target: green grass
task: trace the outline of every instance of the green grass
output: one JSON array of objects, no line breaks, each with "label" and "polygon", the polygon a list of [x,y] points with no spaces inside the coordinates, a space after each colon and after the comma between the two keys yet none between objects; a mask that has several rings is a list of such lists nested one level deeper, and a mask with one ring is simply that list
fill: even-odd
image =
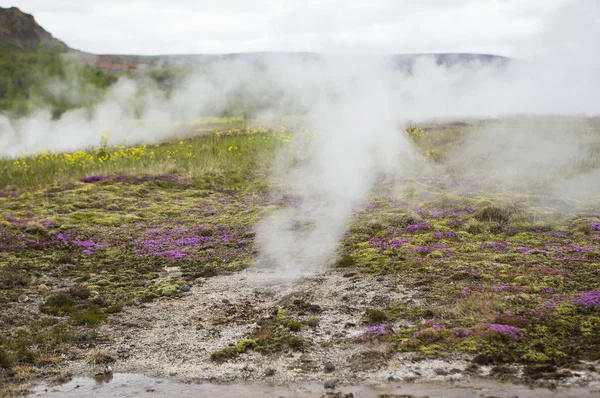
[{"label": "green grass", "polygon": [[71,153],[41,153],[31,156],[0,159],[0,168],[4,171],[0,176],[0,189],[11,190],[44,186],[77,180],[88,176],[117,174],[146,175],[176,174],[186,178],[191,178],[198,187],[210,187],[217,186],[228,189],[235,189],[255,185],[263,189],[267,183],[266,175],[275,155],[275,150],[292,138],[292,134],[282,128],[271,130],[259,128],[214,130],[210,134],[152,145],[143,145],[131,147],[117,146],[110,146],[110,136],[107,141],[99,139],[99,146],[93,149]]}]

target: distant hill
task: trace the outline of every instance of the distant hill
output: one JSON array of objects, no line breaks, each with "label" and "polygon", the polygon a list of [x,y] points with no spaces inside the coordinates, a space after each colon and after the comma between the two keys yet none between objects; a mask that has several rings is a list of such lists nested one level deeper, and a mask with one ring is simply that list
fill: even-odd
[{"label": "distant hill", "polygon": [[[6,47],[15,47],[21,49],[31,48],[41,43],[48,47],[56,47],[75,54],[83,65],[114,71],[131,71],[141,68],[181,65],[188,66],[205,65],[228,60],[244,60],[250,62],[259,62],[274,59],[292,59],[304,62],[310,62],[323,58],[323,54],[305,52],[301,53],[271,52],[238,53],[226,54],[191,54],[144,56],[136,55],[116,55],[112,54],[98,55],[70,49],[66,44],[55,38],[38,24],[32,15],[24,13],[15,7],[7,8],[0,8],[0,45]],[[410,69],[419,59],[432,57],[438,65],[450,66],[478,64],[492,64],[503,66],[509,63],[509,58],[494,55],[461,53],[451,53],[447,54],[397,54],[389,56],[399,69]],[[342,57],[356,57],[351,55],[338,55]]]},{"label": "distant hill", "polygon": [[67,49],[68,47],[61,41],[55,38],[38,24],[32,15],[23,12],[16,7],[4,8],[0,8],[0,45],[6,47],[15,47],[20,49],[24,49],[37,46],[41,44],[50,47]]}]

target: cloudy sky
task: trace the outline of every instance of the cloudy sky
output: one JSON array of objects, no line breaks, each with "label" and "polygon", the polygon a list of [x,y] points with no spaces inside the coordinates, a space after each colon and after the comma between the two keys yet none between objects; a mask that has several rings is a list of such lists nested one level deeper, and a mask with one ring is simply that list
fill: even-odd
[{"label": "cloudy sky", "polygon": [[2,7],[15,6],[33,15],[45,29],[74,48],[96,53],[151,54],[192,53],[221,53],[263,51],[292,51],[386,53],[432,52],[476,52],[513,55],[521,42],[528,39],[557,8],[571,0],[201,0],[0,0]]}]

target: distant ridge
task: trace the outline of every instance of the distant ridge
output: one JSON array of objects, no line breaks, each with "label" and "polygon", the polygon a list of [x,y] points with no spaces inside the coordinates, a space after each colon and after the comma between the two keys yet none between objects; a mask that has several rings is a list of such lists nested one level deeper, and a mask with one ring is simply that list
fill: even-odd
[{"label": "distant ridge", "polygon": [[[158,55],[152,56],[107,54],[99,55],[84,52],[71,49],[63,42],[55,38],[35,21],[33,16],[23,12],[16,7],[6,8],[0,7],[0,46],[24,49],[35,47],[41,44],[47,47],[58,48],[62,50],[72,52],[80,61],[83,65],[115,71],[132,71],[139,68],[167,66],[172,65],[203,65],[230,60],[241,60],[251,62],[258,62],[274,59],[292,58],[304,62],[314,61],[323,58],[324,54],[305,52],[290,53],[286,52],[262,52],[219,54],[192,54]],[[502,66],[509,63],[510,58],[487,54],[457,53],[435,53],[431,54],[395,54],[387,56],[401,69],[410,69],[419,59],[433,58],[438,65],[448,66],[476,64],[492,64]],[[361,57],[361,55],[338,55],[342,57]]]}]

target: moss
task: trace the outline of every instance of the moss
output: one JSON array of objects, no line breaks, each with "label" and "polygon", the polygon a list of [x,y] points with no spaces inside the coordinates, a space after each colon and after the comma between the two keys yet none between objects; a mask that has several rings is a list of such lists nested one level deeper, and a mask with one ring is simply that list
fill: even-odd
[{"label": "moss", "polygon": [[439,356],[442,352],[443,350],[442,346],[441,346],[437,344],[429,344],[431,345],[422,346],[419,350],[423,355],[431,357]]},{"label": "moss", "polygon": [[307,319],[306,323],[309,327],[314,328],[315,328],[319,325],[320,321],[320,320],[317,316],[312,316],[308,321]]},{"label": "moss", "polygon": [[118,226],[122,224],[123,218],[119,216],[103,213],[92,211],[78,211],[70,214],[70,219],[77,224],[82,223],[86,225],[114,226]]},{"label": "moss", "polygon": [[98,309],[93,308],[91,309],[73,314],[72,317],[77,324],[82,325],[91,326],[95,326],[108,317],[105,313],[99,311]]},{"label": "moss", "polygon": [[12,368],[14,364],[14,360],[11,354],[4,348],[0,346],[0,368],[7,369],[8,369]]},{"label": "moss", "polygon": [[47,298],[45,302],[40,307],[41,311],[48,314],[61,316],[67,314],[74,312],[76,303],[74,299],[70,295],[63,293],[59,293],[51,296]]},{"label": "moss", "polygon": [[348,255],[343,255],[345,256],[340,257],[336,263],[336,266],[341,268],[345,268],[354,266],[356,264],[356,260],[352,257]]},{"label": "moss", "polygon": [[300,331],[302,327],[302,323],[298,321],[292,320],[288,320],[285,322],[285,326],[291,331],[296,332]]},{"label": "moss", "polygon": [[123,304],[117,304],[107,308],[105,311],[106,314],[113,314],[121,312],[123,308]]},{"label": "moss", "polygon": [[371,324],[381,324],[386,322],[389,321],[388,315],[383,311],[382,310],[374,309],[370,309],[368,310],[367,310],[365,315],[366,319],[367,322]]},{"label": "moss", "polygon": [[441,251],[437,250],[439,251],[434,251],[428,254],[427,257],[435,259],[436,258],[444,258],[445,256],[445,254]]},{"label": "moss", "polygon": [[233,358],[249,350],[254,349],[259,345],[255,340],[251,339],[247,339],[241,341],[235,345],[227,347],[225,349],[214,352],[211,355],[211,359],[215,361],[219,361]]},{"label": "moss", "polygon": [[469,219],[463,226],[464,230],[469,233],[472,234],[478,234],[482,233],[486,231],[486,225],[482,222],[478,220],[474,219]]}]

